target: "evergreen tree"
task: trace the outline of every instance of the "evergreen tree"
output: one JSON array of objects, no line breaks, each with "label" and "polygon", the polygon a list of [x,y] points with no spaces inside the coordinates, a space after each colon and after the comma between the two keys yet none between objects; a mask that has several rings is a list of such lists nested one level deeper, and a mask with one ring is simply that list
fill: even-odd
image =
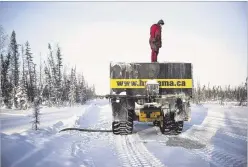
[{"label": "evergreen tree", "polygon": [[16,35],[15,31],[13,31],[11,37],[10,42],[10,46],[11,62],[11,68],[10,81],[12,85],[13,89],[13,96],[14,104],[15,108],[18,108],[18,103],[16,97],[17,89],[19,85],[19,71],[20,73],[19,66],[19,60],[18,45],[16,39]]},{"label": "evergreen tree", "polygon": [[49,68],[44,61],[45,66],[44,70],[45,76],[45,85],[43,90],[43,94],[42,95],[44,99],[49,103],[47,104],[51,104],[51,97],[53,93],[52,90],[52,80],[51,73]]},{"label": "evergreen tree", "polygon": [[69,96],[70,87],[70,83],[69,78],[67,74],[67,69],[65,66],[63,74],[63,81],[62,96],[62,100],[63,102],[68,101],[69,101],[69,97],[68,94]]},{"label": "evergreen tree", "polygon": [[72,67],[71,72],[70,79],[70,83],[69,98],[69,103],[71,106],[75,104],[76,102],[76,82],[75,71]]},{"label": "evergreen tree", "polygon": [[1,79],[3,79],[2,74],[2,70],[3,60],[3,56],[4,55],[0,54],[0,70],[1,72],[0,76],[1,74],[0,81],[0,106],[1,108],[4,104],[3,103],[3,97],[2,88],[2,84],[3,80]]},{"label": "evergreen tree", "polygon": [[63,66],[62,63],[62,59],[61,50],[59,46],[57,48],[57,55],[56,53],[57,61],[57,78],[56,85],[57,99],[60,103],[61,102],[62,94],[63,93],[62,90],[62,66]]},{"label": "evergreen tree", "polygon": [[32,124],[34,129],[37,130],[38,130],[38,126],[40,123],[40,103],[41,103],[39,98],[35,97],[34,101],[34,105],[33,118],[34,119],[32,123],[34,124]]},{"label": "evergreen tree", "polygon": [[[37,77],[37,83],[38,81],[37,88],[37,95],[41,97],[42,97],[43,83],[43,69],[41,55],[40,53],[40,57],[39,70],[39,80]],[[42,101],[41,102],[42,104]]]},{"label": "evergreen tree", "polygon": [[11,55],[9,52],[6,58],[6,60],[5,61],[3,55],[1,55],[1,60],[2,64],[0,65],[2,65],[1,70],[2,68],[1,73],[1,87],[2,93],[4,104],[7,108],[11,108],[12,107],[12,103],[11,98],[12,100],[11,93],[11,92],[13,88],[9,78],[9,74],[10,62]]},{"label": "evergreen tree", "polygon": [[21,109],[26,109],[27,107],[28,100],[28,96],[27,91],[28,93],[27,87],[28,89],[27,84],[27,77],[28,73],[26,69],[25,68],[25,53],[23,45],[21,49],[22,51],[22,75],[20,83],[19,89],[17,93],[17,99],[19,100],[20,108]]},{"label": "evergreen tree", "polygon": [[86,93],[85,80],[83,74],[80,74],[82,75],[78,77],[79,79],[79,91],[80,89],[79,93],[80,103],[83,104],[85,103],[86,99]]},{"label": "evergreen tree", "polygon": [[26,58],[26,68],[28,73],[26,83],[26,87],[27,91],[28,99],[30,102],[33,102],[35,97],[35,76],[36,78],[35,74],[35,70],[34,72],[35,66],[34,68],[35,64],[33,63],[33,59],[30,47],[28,40],[25,45],[26,45],[26,50],[25,54]]},{"label": "evergreen tree", "polygon": [[[4,53],[5,55],[6,46],[7,36],[1,24],[0,26],[0,54],[1,58],[0,63],[0,70],[2,73],[3,68],[2,70],[3,63],[4,65],[3,58]],[[3,99],[4,97],[2,87],[2,83],[0,85],[1,85],[0,88],[0,107],[4,105]],[[1,83],[2,81],[3,80],[0,80]],[[2,76],[1,77],[2,79]]]},{"label": "evergreen tree", "polygon": [[50,100],[52,103],[56,103],[57,101],[57,93],[56,88],[57,83],[56,83],[58,75],[57,77],[57,70],[53,55],[53,52],[50,44],[48,44],[49,54],[48,61],[48,65],[47,69],[49,72],[50,77],[50,81],[48,82],[52,82],[50,84],[49,90],[50,88]]}]

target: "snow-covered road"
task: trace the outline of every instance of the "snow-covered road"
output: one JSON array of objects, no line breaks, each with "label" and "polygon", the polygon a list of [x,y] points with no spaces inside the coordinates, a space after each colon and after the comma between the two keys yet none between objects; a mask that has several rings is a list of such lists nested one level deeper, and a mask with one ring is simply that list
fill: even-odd
[{"label": "snow-covered road", "polygon": [[111,129],[111,123],[112,119],[111,110],[108,100],[94,100],[83,106],[70,108],[53,109],[47,108],[42,109],[42,122],[41,130],[37,132],[30,130],[30,112],[8,111],[1,112],[1,165],[4,167],[66,167],[111,167],[124,166],[129,167],[133,166],[137,167],[142,166],[150,167],[151,166],[158,167],[162,166],[175,167],[210,167],[208,166],[224,167],[228,166],[243,167],[247,167],[247,107],[225,106],[221,106],[216,104],[192,105],[192,117],[191,122],[186,122],[184,128],[183,133],[177,136],[166,136],[161,134],[158,127],[154,127],[150,124],[134,122],[134,134],[126,136],[117,136],[110,133],[95,133],[72,131],[68,132],[59,132],[62,128],[69,127],[74,127],[98,129]]}]

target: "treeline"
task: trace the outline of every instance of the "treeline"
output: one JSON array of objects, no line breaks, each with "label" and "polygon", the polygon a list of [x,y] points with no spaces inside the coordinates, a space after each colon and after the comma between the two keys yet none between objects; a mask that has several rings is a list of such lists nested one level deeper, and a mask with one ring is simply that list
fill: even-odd
[{"label": "treeline", "polygon": [[[89,99],[93,98],[95,91],[94,84],[91,88],[85,80],[83,74],[78,73],[75,67],[68,68],[63,65],[63,57],[59,45],[53,49],[50,43],[48,47],[49,54],[43,57],[48,57],[42,61],[40,54],[40,62],[38,66],[34,61],[34,56],[38,57],[32,53],[30,44],[28,41],[22,45],[18,44],[15,31],[13,31],[10,38],[5,34],[2,27],[0,27],[0,46],[1,60],[0,69],[1,73],[0,102],[1,107],[21,109],[26,109],[33,104],[35,99],[40,101],[44,105],[50,106],[55,105],[59,106],[64,105],[84,104]],[[9,38],[11,40],[7,42]]]},{"label": "treeline", "polygon": [[239,105],[243,105],[243,103],[247,101],[247,80],[244,84],[240,84],[240,86],[232,87],[230,85],[225,87],[217,86],[210,87],[209,85],[200,85],[200,83],[197,83],[195,90],[194,88],[193,97],[193,101],[198,104],[202,102],[213,101],[219,101],[221,105],[222,104],[225,102],[232,101],[239,102]]}]

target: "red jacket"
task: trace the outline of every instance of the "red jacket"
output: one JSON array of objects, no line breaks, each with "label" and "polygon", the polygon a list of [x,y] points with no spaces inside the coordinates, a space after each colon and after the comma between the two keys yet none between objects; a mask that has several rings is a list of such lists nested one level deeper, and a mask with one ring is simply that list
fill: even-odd
[{"label": "red jacket", "polygon": [[160,48],[162,43],[161,40],[161,29],[160,25],[156,24],[153,24],[150,29],[150,36],[149,43],[151,44],[152,42],[157,46]]}]

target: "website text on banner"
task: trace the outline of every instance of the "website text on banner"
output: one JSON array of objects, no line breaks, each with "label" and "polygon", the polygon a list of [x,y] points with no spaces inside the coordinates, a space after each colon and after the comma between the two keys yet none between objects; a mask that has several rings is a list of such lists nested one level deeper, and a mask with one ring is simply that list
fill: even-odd
[{"label": "website text on banner", "polygon": [[[151,79],[110,79],[110,87],[113,88],[145,88],[146,82]],[[158,81],[160,88],[192,88],[192,79],[156,79],[154,80]]]}]

